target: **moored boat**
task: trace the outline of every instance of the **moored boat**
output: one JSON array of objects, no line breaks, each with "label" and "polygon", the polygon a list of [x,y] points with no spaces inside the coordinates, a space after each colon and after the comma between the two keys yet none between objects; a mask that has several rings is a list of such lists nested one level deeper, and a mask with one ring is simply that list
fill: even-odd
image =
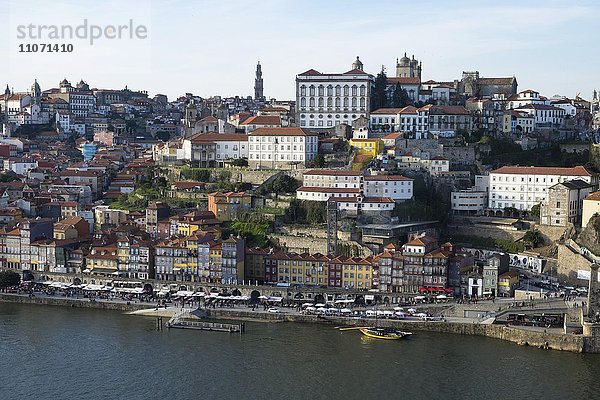
[{"label": "moored boat", "polygon": [[359,328],[359,329],[363,335],[371,338],[380,339],[393,340],[397,340],[408,337],[413,334],[411,332],[407,332],[387,329],[382,328],[364,327]]}]

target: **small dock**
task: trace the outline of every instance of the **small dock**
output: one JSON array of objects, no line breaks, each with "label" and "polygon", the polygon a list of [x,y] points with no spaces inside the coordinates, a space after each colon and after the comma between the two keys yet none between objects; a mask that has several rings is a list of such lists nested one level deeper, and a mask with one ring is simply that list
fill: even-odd
[{"label": "small dock", "polygon": [[240,333],[240,334],[245,332],[245,327],[243,323],[239,324],[218,323],[199,321],[195,321],[182,320],[171,323],[172,322],[167,323],[167,328],[186,329],[190,329],[210,331],[214,331],[234,333]]},{"label": "small dock", "polygon": [[171,318],[166,324],[167,328],[182,329],[189,329],[209,331],[213,331],[234,333],[245,334],[245,323],[235,324],[211,322],[198,320],[190,311],[182,311]]}]

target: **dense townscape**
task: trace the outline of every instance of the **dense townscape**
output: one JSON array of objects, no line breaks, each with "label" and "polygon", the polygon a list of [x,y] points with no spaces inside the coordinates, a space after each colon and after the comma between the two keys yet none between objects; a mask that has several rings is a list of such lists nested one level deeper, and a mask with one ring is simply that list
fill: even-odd
[{"label": "dense townscape", "polygon": [[[308,287],[432,297],[479,298],[514,297],[516,291],[544,297],[560,288],[587,284],[589,266],[600,254],[600,194],[598,190],[600,99],[596,91],[589,97],[546,96],[532,89],[519,90],[516,76],[486,77],[478,71],[464,71],[460,76],[426,80],[426,63],[403,54],[392,69],[369,74],[358,56],[346,72],[322,72],[312,68],[295,76],[295,99],[282,101],[265,97],[261,64],[257,64],[254,97],[202,97],[189,93],[174,100],[142,90],[97,88],[82,80],[74,85],[65,78],[55,87],[42,89],[36,80],[29,90],[7,87],[0,99],[2,121],[0,193],[0,267],[28,274],[60,273],[81,275],[91,282],[98,276],[121,279]],[[529,276],[539,285],[532,292],[519,281]]]}]

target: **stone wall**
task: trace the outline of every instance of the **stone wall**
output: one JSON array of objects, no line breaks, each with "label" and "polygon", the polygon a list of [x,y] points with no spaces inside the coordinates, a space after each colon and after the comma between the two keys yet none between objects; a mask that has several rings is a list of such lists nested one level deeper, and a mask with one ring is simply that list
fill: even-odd
[{"label": "stone wall", "polygon": [[359,321],[345,317],[321,317],[313,315],[303,315],[254,313],[250,311],[214,310],[209,310],[209,316],[217,318],[231,318],[235,319],[258,318],[276,322],[328,323],[336,326],[353,325],[363,326],[367,324],[380,327],[391,328],[406,331],[426,331],[465,335],[484,336],[511,342],[521,345],[549,349],[576,352],[587,352],[596,353],[600,352],[600,339],[578,335],[551,333],[545,333],[541,331],[522,329],[500,325],[469,323],[443,322],[435,322],[363,319]]},{"label": "stone wall", "polygon": [[577,270],[589,270],[590,263],[586,258],[579,254],[574,252],[564,245],[562,244],[558,244],[558,261],[556,267],[556,272],[557,272],[559,281],[566,281],[573,284],[578,284],[577,275]]}]

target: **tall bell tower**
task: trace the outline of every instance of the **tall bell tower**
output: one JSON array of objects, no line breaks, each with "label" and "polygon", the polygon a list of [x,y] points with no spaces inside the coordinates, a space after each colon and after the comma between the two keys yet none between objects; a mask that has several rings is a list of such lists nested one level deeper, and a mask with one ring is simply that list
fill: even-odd
[{"label": "tall bell tower", "polygon": [[255,100],[264,100],[262,72],[260,62],[258,62],[256,68],[256,73],[254,91],[254,96]]}]

